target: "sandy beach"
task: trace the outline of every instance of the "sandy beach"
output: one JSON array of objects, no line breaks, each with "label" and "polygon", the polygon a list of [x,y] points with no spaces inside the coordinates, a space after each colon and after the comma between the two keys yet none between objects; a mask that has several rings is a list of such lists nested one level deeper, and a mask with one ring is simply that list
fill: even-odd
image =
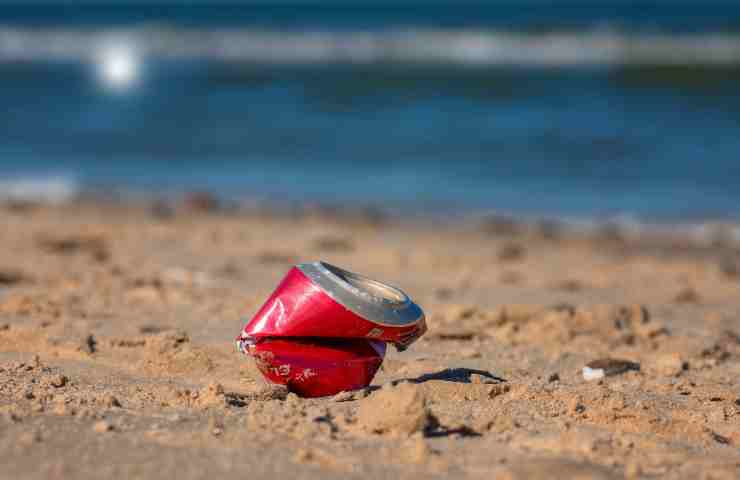
[{"label": "sandy beach", "polygon": [[[740,477],[740,285],[732,246],[717,244],[697,247],[679,242],[629,240],[616,235],[573,235],[546,228],[522,228],[503,222],[411,223],[369,215],[209,211],[210,204],[203,199],[173,208],[88,202],[64,206],[3,206],[0,210],[0,460],[3,478],[323,478],[651,478],[732,479]],[[370,390],[308,401],[265,384],[251,360],[235,351],[233,339],[292,264],[320,259],[401,287],[425,309],[430,331],[406,352],[390,351]],[[605,371],[604,378],[585,381],[582,370],[588,363]],[[620,359],[639,364],[639,369],[620,366]]]}]

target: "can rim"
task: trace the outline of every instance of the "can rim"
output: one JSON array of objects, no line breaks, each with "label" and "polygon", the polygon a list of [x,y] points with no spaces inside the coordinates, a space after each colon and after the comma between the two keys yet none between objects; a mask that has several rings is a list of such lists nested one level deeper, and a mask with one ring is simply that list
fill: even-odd
[{"label": "can rim", "polygon": [[354,313],[371,322],[383,326],[401,327],[413,325],[424,319],[424,314],[420,307],[413,302],[407,294],[397,287],[352,272],[322,261],[298,264],[297,268],[328,295],[340,304]]}]

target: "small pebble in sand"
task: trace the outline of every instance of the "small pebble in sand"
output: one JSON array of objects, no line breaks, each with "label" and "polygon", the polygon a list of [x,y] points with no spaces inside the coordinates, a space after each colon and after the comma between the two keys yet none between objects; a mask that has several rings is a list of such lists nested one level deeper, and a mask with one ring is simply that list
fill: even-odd
[{"label": "small pebble in sand", "polygon": [[15,285],[24,282],[26,279],[25,275],[21,272],[16,270],[0,270],[0,285],[7,287]]},{"label": "small pebble in sand", "polygon": [[640,364],[626,360],[607,358],[592,361],[582,368],[582,372],[584,380],[589,381],[595,380],[610,376],[621,374],[631,370],[640,371]]},{"label": "small pebble in sand", "polygon": [[0,419],[4,420],[10,423],[17,423],[21,421],[22,419],[23,418],[16,413],[14,412],[2,412],[4,413],[0,414]]},{"label": "small pebble in sand", "polygon": [[455,293],[454,289],[447,287],[441,287],[434,290],[434,294],[437,299],[443,301],[449,300],[453,297]]},{"label": "small pebble in sand", "polygon": [[688,287],[681,290],[674,298],[675,303],[692,304],[701,303],[701,298],[697,291],[690,287]]},{"label": "small pebble in sand", "polygon": [[62,255],[68,255],[83,252],[90,254],[95,261],[104,262],[110,258],[110,253],[108,244],[105,238],[96,236],[76,236],[62,237],[40,236],[37,240],[38,247],[48,253]]},{"label": "small pebble in sand", "polygon": [[166,327],[155,325],[146,324],[139,326],[139,332],[146,335],[159,334],[168,329]]},{"label": "small pebble in sand", "polygon": [[79,350],[86,353],[91,354],[95,353],[97,349],[97,341],[92,334],[88,334],[80,343]]},{"label": "small pebble in sand", "polygon": [[285,265],[295,263],[297,257],[291,252],[286,252],[270,250],[265,250],[267,251],[260,252],[256,257],[257,262],[264,265]]},{"label": "small pebble in sand", "polygon": [[710,430],[709,433],[712,439],[716,442],[725,445],[729,445],[732,443],[730,438],[727,437]]},{"label": "small pebble in sand", "polygon": [[314,459],[314,455],[312,451],[308,449],[303,448],[299,448],[294,455],[293,460],[298,463],[306,463],[311,461]]},{"label": "small pebble in sand", "polygon": [[568,292],[577,292],[582,290],[586,287],[584,285],[581,281],[574,279],[567,279],[562,281],[555,284],[553,289]]},{"label": "small pebble in sand", "polygon": [[284,400],[289,396],[289,391],[286,386],[274,384],[264,385],[264,386],[255,392],[250,395],[253,399],[259,401],[280,400]]},{"label": "small pebble in sand", "polygon": [[222,420],[218,418],[214,417],[210,417],[208,423],[208,429],[213,436],[220,436],[224,431],[224,424]]},{"label": "small pebble in sand", "polygon": [[351,391],[343,391],[338,393],[332,397],[332,401],[339,402],[352,401],[364,398],[369,395],[369,389],[367,388]]},{"label": "small pebble in sand", "polygon": [[523,282],[525,277],[520,272],[512,271],[505,271],[500,274],[499,281],[503,284],[519,284]]},{"label": "small pebble in sand", "polygon": [[104,420],[100,420],[93,425],[93,430],[97,433],[103,433],[108,432],[113,430],[114,428],[112,424]]},{"label": "small pebble in sand", "polygon": [[18,443],[23,446],[30,446],[43,440],[43,438],[40,432],[36,430],[32,430],[34,431],[25,432],[20,435],[18,439]]},{"label": "small pebble in sand", "polygon": [[61,374],[57,374],[52,377],[50,382],[53,387],[59,388],[63,387],[67,384],[68,380],[66,376]]},{"label": "small pebble in sand", "polygon": [[109,408],[120,407],[121,407],[121,404],[117,398],[113,395],[109,393],[104,395],[102,399],[103,405],[104,405]]}]

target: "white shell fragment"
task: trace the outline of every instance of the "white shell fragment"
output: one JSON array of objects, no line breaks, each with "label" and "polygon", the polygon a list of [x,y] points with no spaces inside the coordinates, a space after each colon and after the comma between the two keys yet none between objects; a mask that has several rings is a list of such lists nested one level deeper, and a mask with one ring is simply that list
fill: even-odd
[{"label": "white shell fragment", "polygon": [[583,366],[582,373],[584,380],[588,381],[597,380],[605,377],[605,373],[604,369],[593,369],[587,366]]}]

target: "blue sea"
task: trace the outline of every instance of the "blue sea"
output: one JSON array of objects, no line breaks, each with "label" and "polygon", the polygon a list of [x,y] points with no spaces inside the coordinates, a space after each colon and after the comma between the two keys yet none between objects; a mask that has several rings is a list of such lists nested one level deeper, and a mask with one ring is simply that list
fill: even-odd
[{"label": "blue sea", "polygon": [[477,2],[395,2],[213,3],[161,4],[143,1],[132,3],[0,3],[0,197],[30,195],[61,197],[87,191],[158,198],[204,189],[232,201],[378,207],[401,213],[455,215],[494,211],[513,215],[602,220],[625,216],[646,221],[736,220],[740,215],[740,3],[703,1],[632,2],[512,1]]}]

